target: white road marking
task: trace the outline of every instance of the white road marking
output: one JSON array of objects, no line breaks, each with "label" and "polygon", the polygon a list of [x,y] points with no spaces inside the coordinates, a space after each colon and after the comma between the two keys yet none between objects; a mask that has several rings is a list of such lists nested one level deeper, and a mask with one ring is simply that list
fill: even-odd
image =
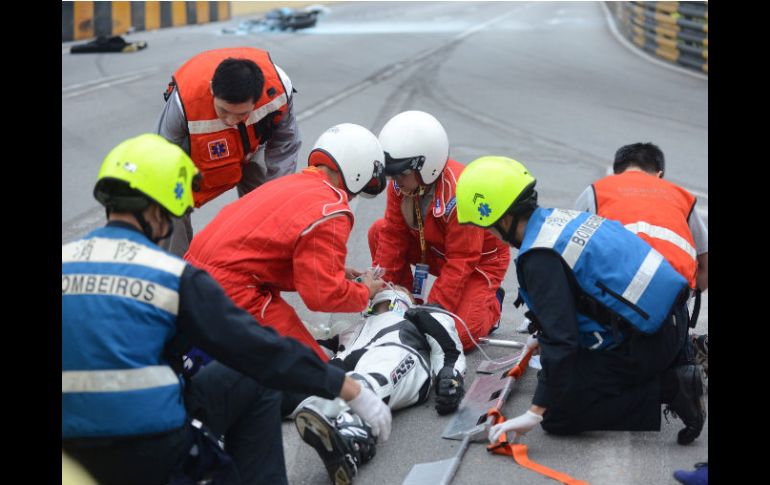
[{"label": "white road marking", "polygon": [[154,67],[143,69],[120,75],[110,76],[62,87],[62,98],[65,99],[69,98],[115,85],[133,81],[145,77],[158,71],[161,67]]}]

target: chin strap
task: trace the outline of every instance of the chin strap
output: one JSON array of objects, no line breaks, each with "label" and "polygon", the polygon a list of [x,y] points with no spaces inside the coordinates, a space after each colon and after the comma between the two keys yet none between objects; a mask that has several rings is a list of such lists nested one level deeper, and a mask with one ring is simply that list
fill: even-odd
[{"label": "chin strap", "polygon": [[504,241],[507,242],[513,246],[518,249],[521,245],[521,241],[516,241],[515,237],[516,229],[518,225],[519,219],[519,215],[513,215],[512,221],[508,231],[504,231],[499,219],[492,225],[501,235]]},{"label": "chin strap", "polygon": [[157,244],[161,240],[169,238],[172,234],[174,230],[174,226],[172,216],[167,213],[163,213],[166,218],[168,226],[168,228],[167,232],[156,240],[152,241]]},{"label": "chin strap", "polygon": [[143,234],[154,243],[157,244],[162,240],[170,237],[173,232],[173,221],[170,215],[164,210],[163,215],[167,221],[168,229],[166,233],[159,237],[153,237],[153,231],[151,225],[146,220],[143,215],[143,213],[138,211],[133,213],[134,217],[136,218],[142,229]]},{"label": "chin strap", "polygon": [[142,229],[143,234],[149,239],[154,242],[152,228],[149,224],[144,217],[142,212],[138,211],[133,213],[134,216],[138,222]]}]

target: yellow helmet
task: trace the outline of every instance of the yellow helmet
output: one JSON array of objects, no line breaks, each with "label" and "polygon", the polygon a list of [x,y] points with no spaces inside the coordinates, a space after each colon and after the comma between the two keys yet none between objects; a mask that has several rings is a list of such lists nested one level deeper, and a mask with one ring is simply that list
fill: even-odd
[{"label": "yellow helmet", "polygon": [[492,227],[507,213],[517,214],[535,208],[537,204],[537,193],[534,189],[536,180],[521,163],[510,158],[499,156],[484,156],[473,161],[464,169],[458,180],[456,189],[457,215],[460,224],[470,224],[485,228]]},{"label": "yellow helmet", "polygon": [[94,197],[110,211],[129,212],[143,211],[151,201],[157,203],[175,217],[179,217],[192,210],[194,205],[192,191],[197,190],[200,180],[199,172],[188,155],[176,145],[155,134],[143,134],[122,142],[110,151],[103,161],[94,190]]},{"label": "yellow helmet", "polygon": [[78,462],[71,458],[62,451],[62,485],[97,485],[97,483],[85,469]]}]

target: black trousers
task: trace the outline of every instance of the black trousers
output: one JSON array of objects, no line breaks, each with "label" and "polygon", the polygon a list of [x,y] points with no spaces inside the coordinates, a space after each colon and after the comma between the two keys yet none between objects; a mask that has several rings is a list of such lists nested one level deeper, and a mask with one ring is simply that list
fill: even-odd
[{"label": "black trousers", "polygon": [[543,429],[551,433],[564,435],[596,430],[654,431],[660,430],[661,412],[661,375],[666,369],[692,362],[691,352],[687,348],[688,316],[686,303],[682,302],[655,335],[634,334],[615,349],[604,351],[581,350],[578,357],[574,383],[564,393],[556,404],[548,408],[542,422]]},{"label": "black trousers", "polygon": [[[184,393],[189,418],[199,419],[212,431],[225,437],[225,451],[233,458],[237,472],[228,475],[227,483],[258,484],[287,484],[281,429],[281,393],[262,386],[256,381],[217,362],[211,362],[195,375]],[[193,443],[200,444],[199,430],[187,425],[179,429],[159,435],[114,439],[63,440],[62,448],[86,468],[101,485],[119,484],[134,485],[168,484],[173,475],[184,466],[189,469],[190,449]]]}]

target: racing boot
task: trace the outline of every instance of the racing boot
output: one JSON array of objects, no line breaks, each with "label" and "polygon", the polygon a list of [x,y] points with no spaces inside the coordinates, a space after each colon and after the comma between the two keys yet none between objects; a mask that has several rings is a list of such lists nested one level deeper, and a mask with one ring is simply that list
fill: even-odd
[{"label": "racing boot", "polygon": [[682,420],[685,426],[677,435],[677,442],[681,445],[689,444],[700,435],[706,416],[704,397],[703,370],[700,365],[683,365],[667,370],[662,379],[675,383],[676,390],[673,396],[668,400],[664,415],[666,416],[670,413]]},{"label": "racing boot", "polygon": [[353,450],[353,457],[357,466],[367,463],[375,456],[377,439],[373,434],[371,427],[359,416],[349,411],[340,414],[336,420],[335,425],[343,439],[349,448]]},{"label": "racing boot", "polygon": [[298,411],[295,420],[295,424],[302,439],[315,449],[324,463],[333,485],[350,485],[357,473],[358,466],[368,461],[375,455],[376,437],[372,436],[371,428],[363,422],[359,416],[346,412],[342,413],[334,423],[312,406],[307,406]]}]

